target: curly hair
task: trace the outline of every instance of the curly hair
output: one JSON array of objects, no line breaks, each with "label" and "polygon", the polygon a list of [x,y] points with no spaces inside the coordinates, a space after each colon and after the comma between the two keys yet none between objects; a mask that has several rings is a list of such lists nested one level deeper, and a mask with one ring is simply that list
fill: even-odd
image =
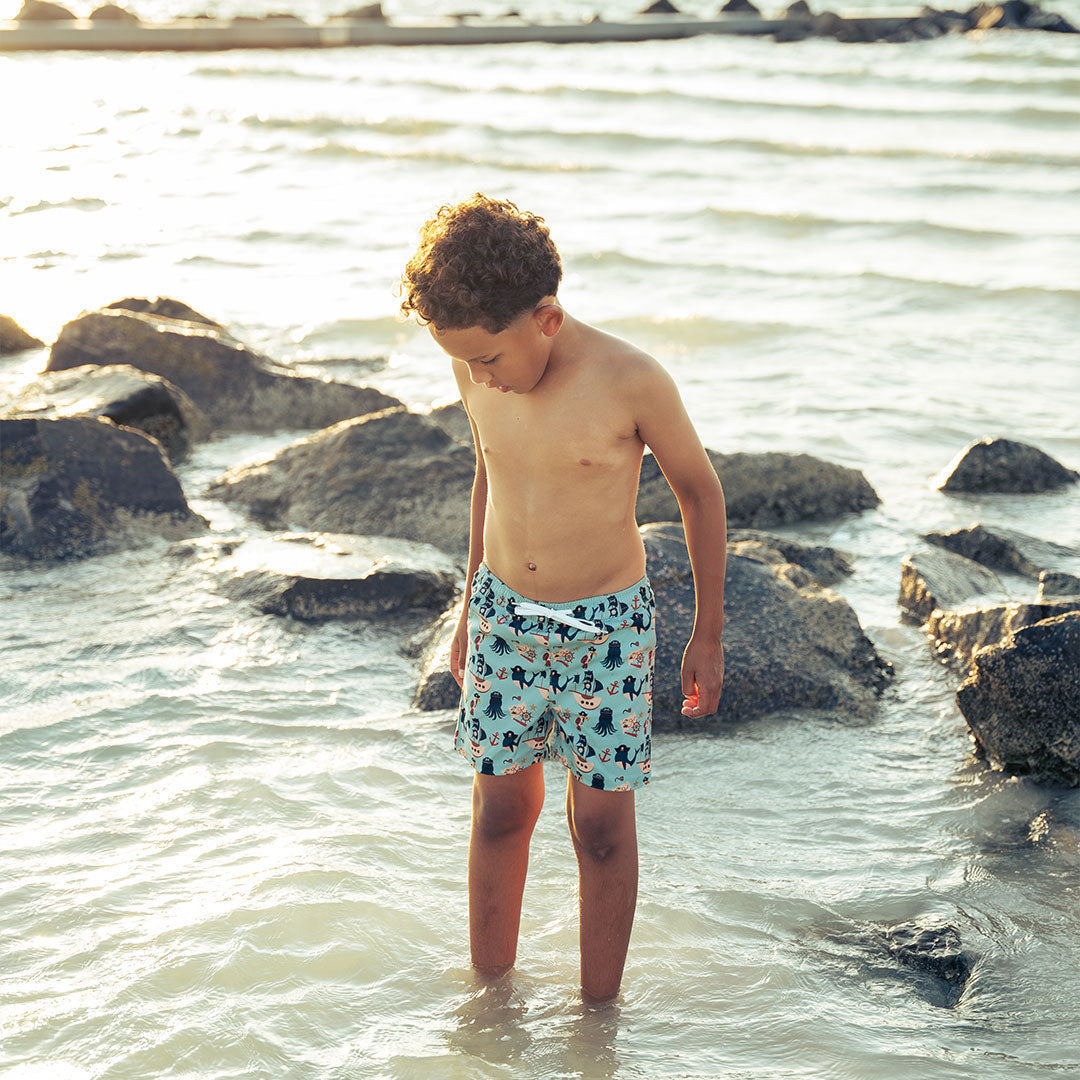
[{"label": "curly hair", "polygon": [[562,274],[561,261],[543,218],[519,210],[513,202],[493,199],[479,193],[453,206],[444,206],[420,229],[421,244],[407,264],[400,283],[404,294],[400,310],[406,317],[415,313],[423,324],[433,324],[439,330],[464,329],[479,325],[490,333],[499,333],[546,296],[555,296]]}]

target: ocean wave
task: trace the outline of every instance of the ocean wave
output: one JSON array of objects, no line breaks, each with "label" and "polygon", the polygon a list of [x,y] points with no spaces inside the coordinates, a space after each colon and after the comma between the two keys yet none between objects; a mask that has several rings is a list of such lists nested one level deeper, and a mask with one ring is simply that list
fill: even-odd
[{"label": "ocean wave", "polygon": [[266,130],[286,130],[321,135],[330,135],[348,132],[368,132],[373,131],[393,135],[416,136],[443,133],[457,126],[451,122],[409,117],[391,117],[378,120],[353,120],[323,114],[303,117],[265,116],[258,114],[248,114],[240,122],[248,127]]},{"label": "ocean wave", "polygon": [[391,162],[410,161],[438,164],[465,165],[504,170],[509,172],[528,173],[533,172],[558,174],[571,173],[606,173],[614,170],[606,166],[563,161],[528,161],[511,157],[500,158],[477,154],[461,153],[448,150],[378,150],[325,140],[319,144],[300,151],[305,155],[376,160]]},{"label": "ocean wave", "polygon": [[29,206],[11,212],[11,216],[18,216],[23,214],[39,212],[52,209],[74,209],[91,212],[101,210],[108,205],[107,201],[94,197],[76,197],[60,202],[52,202],[44,200]]}]

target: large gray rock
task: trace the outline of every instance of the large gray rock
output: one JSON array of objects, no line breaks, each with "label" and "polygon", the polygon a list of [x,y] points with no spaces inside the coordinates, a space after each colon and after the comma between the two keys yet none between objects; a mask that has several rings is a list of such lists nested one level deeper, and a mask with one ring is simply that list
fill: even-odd
[{"label": "large gray rock", "polygon": [[0,547],[5,553],[33,559],[51,559],[90,555],[143,541],[150,534],[176,539],[203,531],[207,522],[190,510],[177,479],[170,470],[160,444],[138,432],[98,418],[30,419],[0,419],[0,467],[5,481],[0,496]]},{"label": "large gray rock", "polygon": [[1041,571],[1039,577],[1039,585],[1037,595],[1037,601],[1044,602],[1061,597],[1080,598],[1080,575],[1053,571]]},{"label": "large gray rock", "polygon": [[75,15],[65,7],[49,0],[24,0],[23,5],[15,17],[17,21],[58,21],[75,19]]},{"label": "large gray rock", "polygon": [[922,536],[926,541],[994,569],[1037,579],[1045,569],[1080,574],[1080,550],[1030,536],[1018,531],[995,526],[991,528],[977,524],[951,533],[930,532]]},{"label": "large gray rock", "polygon": [[[828,519],[873,508],[881,502],[861,472],[802,454],[772,453],[743,453],[723,454],[707,451],[724,488],[728,522],[731,527],[763,528],[809,520]],[[680,520],[677,501],[652,454],[643,457],[637,505],[637,520],[642,523]]]},{"label": "large gray rock", "polygon": [[457,592],[462,569],[451,557],[429,545],[388,538],[318,533],[281,535],[271,538],[231,543],[219,554],[210,551],[209,570],[222,578],[219,588],[230,597],[248,601],[264,612],[309,621],[349,618],[369,618],[443,610]]},{"label": "large gray rock", "polygon": [[135,428],[160,441],[171,461],[186,455],[192,443],[208,437],[210,429],[208,420],[184,392],[161,377],[142,372],[127,365],[87,366],[61,371],[43,373],[29,383],[22,384],[14,394],[0,403],[0,417],[30,416],[36,418],[55,418],[77,416],[100,416],[118,425]]},{"label": "large gray rock", "polygon": [[271,431],[280,429],[317,428],[400,403],[373,389],[297,375],[248,350],[224,332],[200,323],[119,309],[105,309],[84,314],[66,325],[52,347],[47,371],[65,370],[87,364],[106,365],[124,363],[160,376],[179,387],[203,410],[215,428],[226,431]]},{"label": "large gray rock", "polygon": [[971,675],[956,694],[958,704],[977,743],[995,765],[1011,773],[1030,775],[1033,779],[1080,787],[1080,612],[1071,612],[1022,628],[1001,643],[977,652]]},{"label": "large gray rock", "polygon": [[756,557],[761,561],[776,565],[787,563],[798,565],[807,571],[814,582],[824,587],[833,584],[854,573],[848,557],[836,549],[821,545],[808,545],[769,533],[751,529],[733,529],[728,531],[728,543],[739,545],[738,552],[744,557]]},{"label": "large gray rock", "polygon": [[451,403],[433,408],[428,415],[448,433],[451,437],[469,447],[473,447],[473,439],[471,425],[464,408],[459,400]]},{"label": "large gray rock", "polygon": [[1080,474],[1066,467],[1034,446],[1006,439],[985,438],[972,443],[958,454],[939,477],[938,489],[950,493],[1036,493],[1057,489],[1080,480]]},{"label": "large gray rock", "polygon": [[1001,582],[994,573],[973,561],[948,551],[930,550],[906,555],[902,560],[899,604],[906,614],[922,623],[937,609],[953,609],[978,597],[1004,598],[1004,590]]},{"label": "large gray rock", "polygon": [[45,346],[43,342],[29,334],[10,317],[0,315],[0,356],[5,356]]},{"label": "large gray rock", "polygon": [[412,641],[405,654],[419,658],[420,676],[413,702],[415,708],[422,711],[430,711],[457,707],[462,691],[451,674],[449,667],[450,651],[454,631],[460,618],[464,603],[463,599],[442,614],[435,624]]},{"label": "large gray rock", "polygon": [[104,310],[112,310],[116,309],[159,316],[175,320],[194,322],[210,327],[227,334],[224,325],[199,312],[183,302],[171,298],[159,296],[153,299],[145,297],[128,297],[106,305]]},{"label": "large gray rock", "polygon": [[395,537],[431,543],[452,554],[464,553],[468,549],[469,501],[475,468],[473,452],[450,437],[428,417],[397,408],[346,421],[298,441],[269,458],[229,471],[210,488],[210,496],[245,505],[256,519],[273,528],[284,527]]},{"label": "large gray rock", "polygon": [[934,610],[928,619],[925,627],[931,638],[934,650],[939,659],[962,671],[968,670],[978,649],[998,644],[1021,628],[1049,618],[1080,609],[1080,598],[1073,600],[1065,599],[1034,603],[1015,602],[981,607],[975,606],[953,610]]}]

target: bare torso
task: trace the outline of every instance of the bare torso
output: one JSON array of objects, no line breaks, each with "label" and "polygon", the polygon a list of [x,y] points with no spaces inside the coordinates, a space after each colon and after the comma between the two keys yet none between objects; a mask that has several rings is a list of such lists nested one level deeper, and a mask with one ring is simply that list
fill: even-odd
[{"label": "bare torso", "polygon": [[484,532],[484,561],[492,572],[521,594],[544,603],[560,603],[618,590],[637,582],[644,574],[645,556],[634,513],[643,444],[626,394],[620,392],[620,368],[634,360],[633,348],[594,329],[583,327],[582,342],[588,349],[548,370],[540,384],[527,394],[502,393],[476,384],[466,387],[466,403],[479,434],[488,487]]}]

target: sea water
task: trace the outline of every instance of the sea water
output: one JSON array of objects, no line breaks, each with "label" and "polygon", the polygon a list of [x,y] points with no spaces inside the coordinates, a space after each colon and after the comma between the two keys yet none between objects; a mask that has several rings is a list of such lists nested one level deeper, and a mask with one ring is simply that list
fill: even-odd
[{"label": "sea water", "polygon": [[[639,907],[620,1000],[603,1010],[583,1006],[577,988],[576,872],[562,811],[564,775],[553,765],[533,848],[516,971],[488,986],[469,972],[465,884],[470,775],[451,749],[452,713],[412,710],[416,665],[400,653],[405,628],[364,622],[308,625],[261,614],[222,595],[211,552],[180,555],[167,542],[65,565],[4,565],[0,581],[0,1076],[7,1080],[514,1078],[1022,1080],[1080,1074],[1080,795],[1002,776],[976,758],[953,697],[958,678],[935,663],[921,631],[899,620],[899,561],[925,531],[986,522],[1074,545],[1080,538],[1080,495],[943,497],[930,480],[968,440],[992,434],[1029,441],[1080,468],[1080,82],[1078,37],[992,32],[897,46],[720,38],[629,44],[122,55],[9,55],[0,60],[0,309],[48,342],[78,312],[129,295],[172,295],[225,322],[238,337],[300,371],[376,385],[421,410],[455,395],[447,364],[422,330],[397,320],[394,284],[423,220],[438,206],[482,189],[545,215],[564,256],[566,309],[650,350],[672,371],[705,444],[720,451],[802,451],[862,469],[884,500],[875,512],[787,531],[849,552],[856,574],[839,586],[897,677],[872,720],[803,713],[656,735],[654,783],[637,797],[642,867]],[[959,1001],[946,1001],[872,945],[873,930],[911,920],[955,926],[974,969]],[[265,535],[243,512],[205,498],[214,478],[306,433],[284,432],[207,442],[178,471],[189,499],[221,539]],[[555,1],[522,9],[530,17],[626,16],[633,7]],[[44,351],[0,361],[0,389],[7,392],[45,364]],[[397,19],[453,11],[447,3],[384,7]],[[194,12],[178,0],[136,6],[146,19]],[[220,0],[212,14],[260,13],[259,1]],[[293,8],[316,22],[338,9],[323,0]],[[1014,597],[1033,596],[1035,583],[1009,579]]]}]

